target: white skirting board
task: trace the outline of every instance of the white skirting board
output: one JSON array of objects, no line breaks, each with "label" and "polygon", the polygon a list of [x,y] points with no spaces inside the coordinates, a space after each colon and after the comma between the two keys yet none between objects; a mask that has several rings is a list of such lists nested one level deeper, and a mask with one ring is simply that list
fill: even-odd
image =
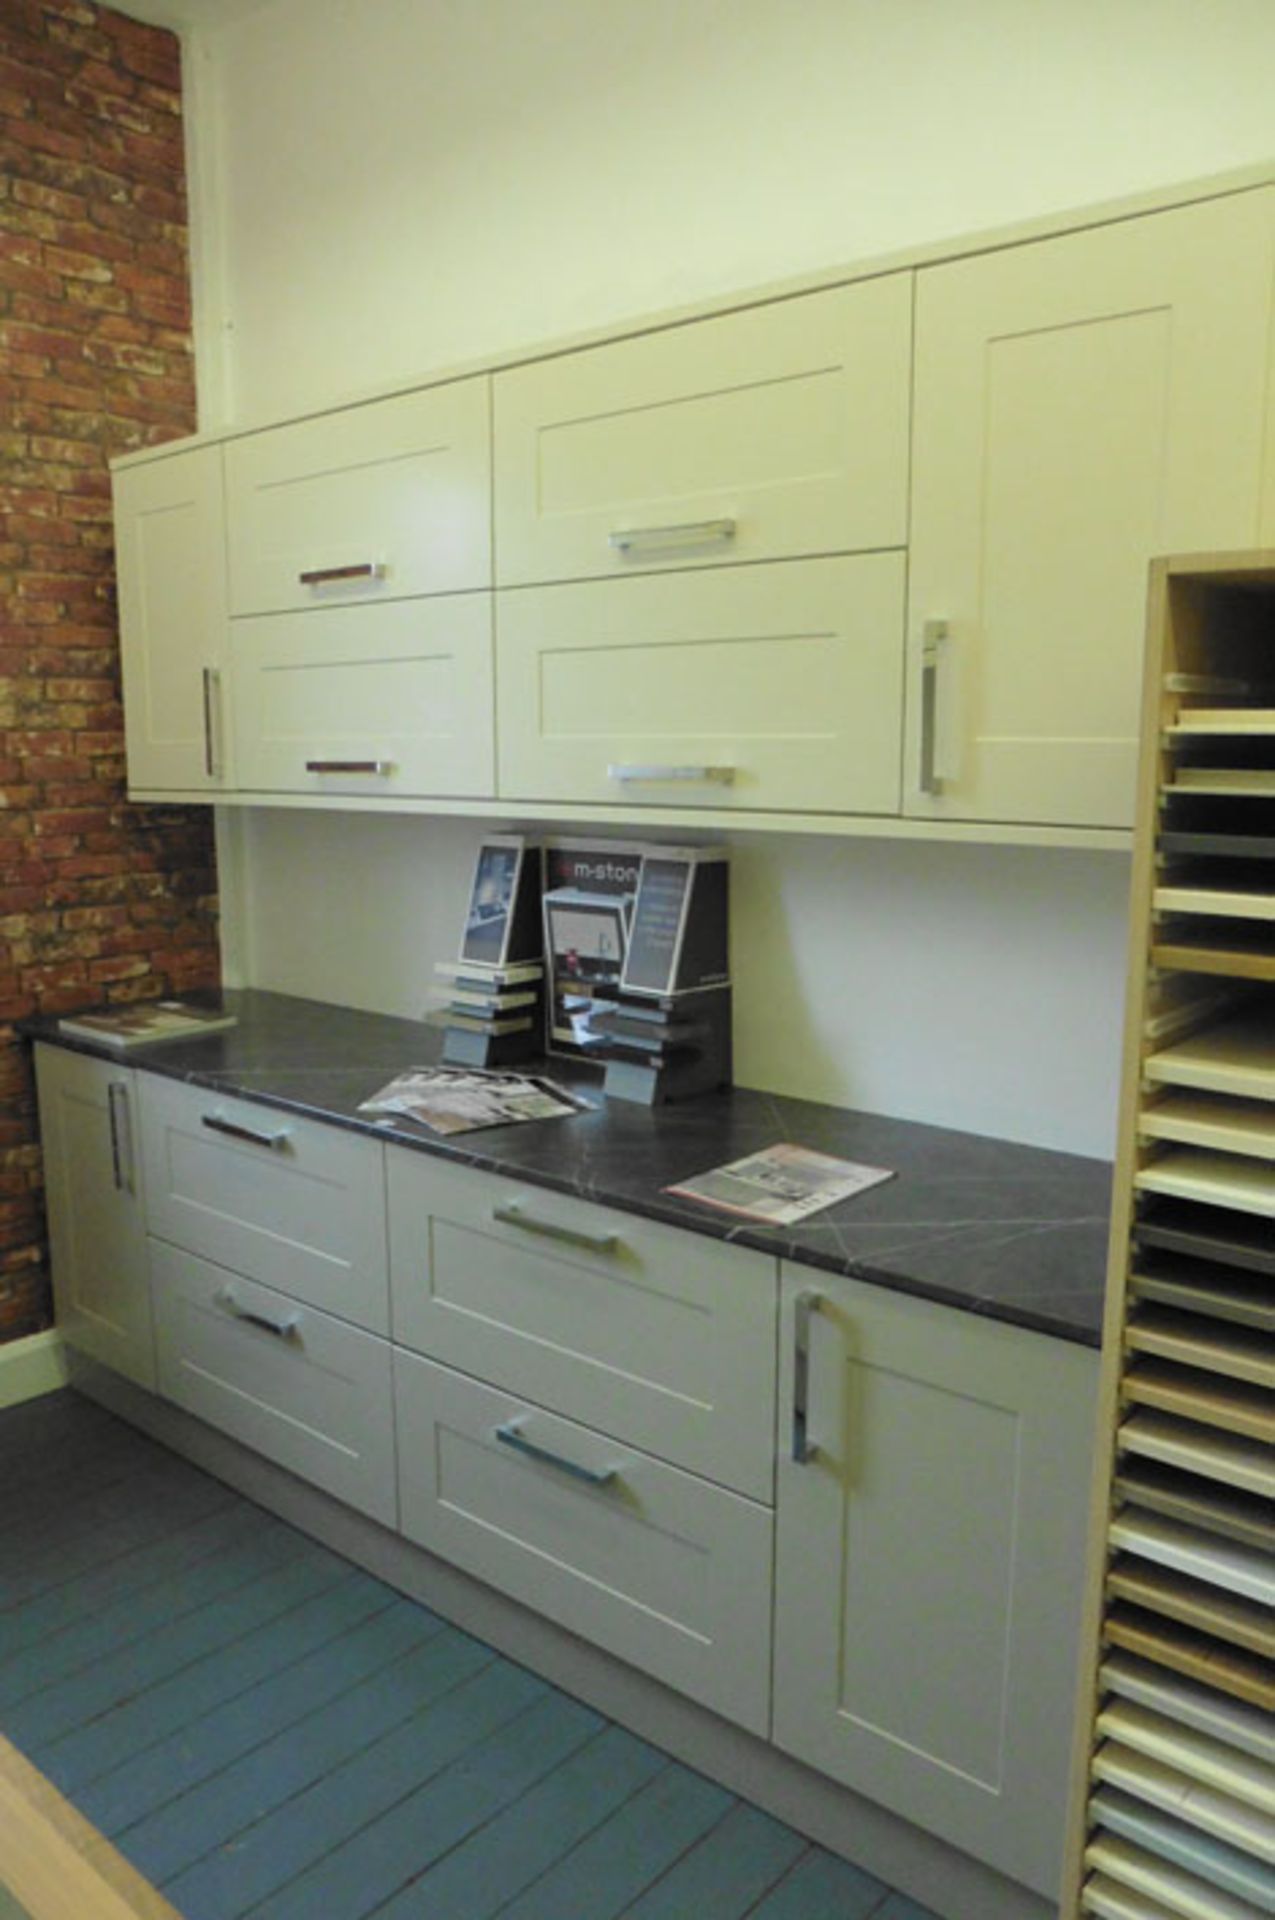
[{"label": "white skirting board", "polygon": [[67,1383],[68,1369],[66,1354],[59,1334],[53,1329],[0,1346],[0,1409],[56,1390]]},{"label": "white skirting board", "polygon": [[703,1772],[948,1920],[1056,1920],[1057,1908],[1028,1890],[730,1724],[324,1494],[193,1418],[101,1367],[76,1360],[72,1384],[86,1395],[347,1558],[685,1763]]}]

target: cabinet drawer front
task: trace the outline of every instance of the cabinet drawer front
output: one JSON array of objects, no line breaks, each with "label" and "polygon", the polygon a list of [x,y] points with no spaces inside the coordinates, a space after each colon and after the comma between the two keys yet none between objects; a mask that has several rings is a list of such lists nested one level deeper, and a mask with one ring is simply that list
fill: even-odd
[{"label": "cabinet drawer front", "polygon": [[902,545],[905,541],[912,276],[900,274],[592,348],[498,375],[495,382],[497,568],[501,584],[608,576],[640,570]]},{"label": "cabinet drawer front", "polygon": [[246,614],[468,589],[490,585],[489,381],[484,377],[409,394],[246,436],[225,448],[231,613]]},{"label": "cabinet drawer front", "polygon": [[382,1150],[377,1142],[251,1103],[145,1076],[141,1084],[148,1223],[152,1234],[380,1334],[388,1332],[388,1286],[385,1239]]},{"label": "cabinet drawer front", "polygon": [[243,790],[384,796],[415,795],[484,796],[494,791],[491,596],[486,593],[236,620],[231,641],[239,783]]},{"label": "cabinet drawer front", "polygon": [[389,1342],[355,1329],[293,1299],[157,1241],[151,1241],[159,1391],[176,1404],[389,1527],[397,1524]]},{"label": "cabinet drawer front", "polygon": [[582,1427],[397,1349],[395,1367],[402,1531],[411,1539],[753,1731],[765,1734],[769,1719],[772,1513]]},{"label": "cabinet drawer front", "polygon": [[497,595],[499,791],[512,798],[744,809],[895,813],[900,799],[904,562],[900,554],[518,590]]},{"label": "cabinet drawer front", "polygon": [[[396,1340],[761,1501],[773,1501],[774,1459],[770,1412],[775,1394],[776,1263],[761,1255],[507,1180],[456,1169],[392,1146],[387,1153],[394,1336]],[[604,1243],[597,1251],[579,1243],[582,1236]]]}]

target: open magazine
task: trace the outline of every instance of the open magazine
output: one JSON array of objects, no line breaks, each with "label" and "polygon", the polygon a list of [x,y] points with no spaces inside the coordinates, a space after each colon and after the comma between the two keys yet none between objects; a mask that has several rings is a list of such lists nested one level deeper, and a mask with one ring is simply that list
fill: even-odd
[{"label": "open magazine", "polygon": [[509,1124],[561,1117],[592,1109],[592,1104],[549,1080],[506,1071],[442,1067],[419,1067],[405,1070],[359,1106],[358,1111],[386,1118],[408,1118],[442,1134],[456,1134]]},{"label": "open magazine", "polygon": [[789,1225],[894,1177],[893,1171],[840,1160],[794,1144],[782,1143],[664,1189],[668,1192],[743,1217],[775,1225]]}]

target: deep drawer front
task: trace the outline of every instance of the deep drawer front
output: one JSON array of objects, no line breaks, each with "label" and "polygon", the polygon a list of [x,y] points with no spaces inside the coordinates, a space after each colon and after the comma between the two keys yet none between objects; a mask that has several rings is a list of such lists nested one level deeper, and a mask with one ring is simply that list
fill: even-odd
[{"label": "deep drawer front", "polygon": [[889,553],[627,580],[528,588],[497,595],[498,781],[502,796],[694,808],[896,813],[900,805],[904,576],[903,555]]},{"label": "deep drawer front", "polygon": [[365,1333],[279,1293],[155,1240],[151,1245],[160,1392],[175,1403],[344,1502],[392,1527],[397,1521],[390,1348],[387,1341]]},{"label": "deep drawer front", "polygon": [[394,1350],[402,1532],[418,1543],[757,1734],[768,1730],[773,1513],[594,1432],[398,1349]]},{"label": "deep drawer front", "polygon": [[226,445],[231,614],[262,613],[486,587],[491,583],[489,481],[489,380],[484,376],[345,410],[246,436]]},{"label": "deep drawer front", "polygon": [[496,567],[501,584],[588,578],[648,570],[904,545],[906,537],[911,310],[911,275],[898,275],[692,323],[558,357],[495,376]]},{"label": "deep drawer front", "polygon": [[409,600],[377,607],[341,608],[236,620],[231,633],[238,786],[245,790],[392,797],[399,795],[484,796],[494,792],[492,596],[482,593]]},{"label": "deep drawer front", "polygon": [[456,1169],[392,1146],[387,1153],[394,1337],[397,1341],[759,1500],[772,1502],[777,1280],[773,1259],[502,1178]]},{"label": "deep drawer front", "polygon": [[152,1234],[377,1333],[388,1333],[389,1320],[382,1149],[375,1141],[272,1109],[147,1075],[140,1080],[148,1224]]}]

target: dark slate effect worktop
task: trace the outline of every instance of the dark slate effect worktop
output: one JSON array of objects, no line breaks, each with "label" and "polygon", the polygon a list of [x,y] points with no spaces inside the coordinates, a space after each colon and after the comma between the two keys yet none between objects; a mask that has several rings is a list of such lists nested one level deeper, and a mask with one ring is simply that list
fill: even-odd
[{"label": "dark slate effect worktop", "polygon": [[[399,1070],[436,1061],[442,1035],[427,1025],[254,990],[225,994],[238,1026],[188,1042],[165,1042],[126,1055],[61,1035],[53,1018],[24,1023],[27,1034],[128,1065],[404,1143],[450,1160],[505,1174],[759,1250],[1090,1345],[1099,1341],[1111,1170],[1106,1162],[742,1088],[656,1109],[603,1099],[596,1072],[557,1059],[531,1065],[595,1101],[594,1110],[567,1118],[440,1138],[409,1122],[377,1123],[356,1108]],[[896,1177],[795,1227],[775,1229],[740,1221],[662,1192],[663,1187],[782,1140],[895,1171]]]}]

